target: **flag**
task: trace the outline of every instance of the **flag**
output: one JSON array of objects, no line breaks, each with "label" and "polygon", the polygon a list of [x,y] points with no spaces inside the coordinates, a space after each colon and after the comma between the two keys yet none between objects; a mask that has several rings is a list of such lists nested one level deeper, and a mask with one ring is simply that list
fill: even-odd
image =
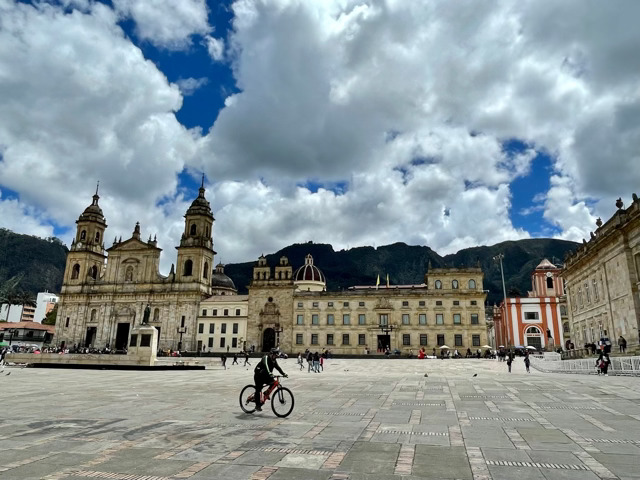
[{"label": "flag", "polygon": [[387,287],[388,289],[390,284],[389,279],[389,275],[388,272],[386,278]]},{"label": "flag", "polygon": [[380,283],[380,276],[378,273],[376,285],[376,288],[377,290]]}]

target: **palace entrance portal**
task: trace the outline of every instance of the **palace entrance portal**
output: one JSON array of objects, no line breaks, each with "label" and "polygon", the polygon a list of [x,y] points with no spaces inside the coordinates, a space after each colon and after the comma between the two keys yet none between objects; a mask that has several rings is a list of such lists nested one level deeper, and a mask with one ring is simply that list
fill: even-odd
[{"label": "palace entrance portal", "polygon": [[267,352],[276,346],[276,337],[275,330],[271,328],[266,328],[263,333],[262,346],[262,352]]}]

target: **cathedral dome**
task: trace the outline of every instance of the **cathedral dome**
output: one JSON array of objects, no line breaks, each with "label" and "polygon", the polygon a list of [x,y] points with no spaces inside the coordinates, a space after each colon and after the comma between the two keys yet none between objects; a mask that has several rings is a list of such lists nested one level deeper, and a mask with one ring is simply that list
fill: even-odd
[{"label": "cathedral dome", "polygon": [[224,265],[220,263],[216,266],[216,270],[212,273],[211,285],[215,291],[216,289],[225,290],[231,290],[235,293],[237,291],[234,283],[232,279],[224,273]]},{"label": "cathedral dome", "polygon": [[309,253],[305,258],[305,264],[294,272],[294,282],[298,287],[299,290],[321,291],[325,289],[326,285],[326,280],[324,274],[313,263],[313,258]]}]

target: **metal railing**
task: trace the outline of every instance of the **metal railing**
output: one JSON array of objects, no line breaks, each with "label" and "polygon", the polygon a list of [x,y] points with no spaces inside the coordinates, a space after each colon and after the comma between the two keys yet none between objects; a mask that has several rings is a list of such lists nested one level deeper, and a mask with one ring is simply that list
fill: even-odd
[{"label": "metal railing", "polygon": [[[536,355],[531,357],[531,366],[537,370],[544,372],[563,373],[595,374],[599,373],[596,367],[596,357],[586,359],[566,360],[553,359]],[[640,376],[640,356],[635,356],[631,357],[610,357],[611,363],[607,372],[611,375],[629,375]]]}]

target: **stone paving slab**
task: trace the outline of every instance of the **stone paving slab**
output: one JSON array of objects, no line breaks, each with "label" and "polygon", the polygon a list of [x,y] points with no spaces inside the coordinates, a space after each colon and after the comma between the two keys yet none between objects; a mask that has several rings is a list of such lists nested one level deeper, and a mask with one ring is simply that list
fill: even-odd
[{"label": "stone paving slab", "polygon": [[528,375],[517,361],[510,375],[504,363],[487,360],[329,360],[322,375],[297,370],[294,358],[281,363],[291,377],[283,382],[295,393],[295,409],[288,419],[279,419],[267,408],[251,416],[242,412],[237,402],[241,388],[252,381],[252,371],[243,367],[174,372],[55,370],[8,368],[12,375],[0,375],[0,479],[15,480],[168,480],[191,479],[314,480],[519,479],[640,479],[640,380],[636,378],[548,374],[535,371]]}]

